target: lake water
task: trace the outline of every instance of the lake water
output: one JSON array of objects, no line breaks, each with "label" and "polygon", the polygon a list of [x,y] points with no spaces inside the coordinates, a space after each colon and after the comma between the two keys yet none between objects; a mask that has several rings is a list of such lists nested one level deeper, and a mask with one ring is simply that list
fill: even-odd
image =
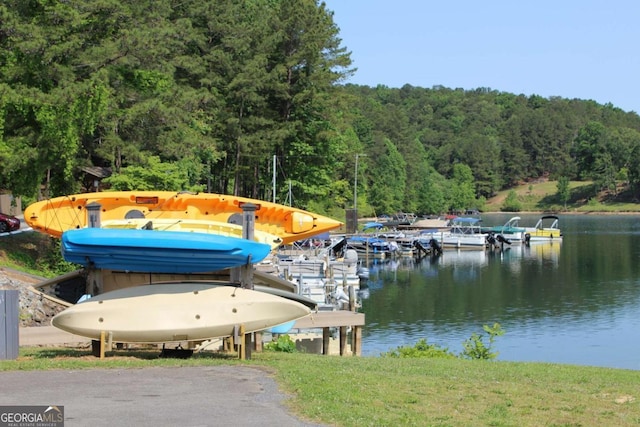
[{"label": "lake water", "polygon": [[[444,251],[443,256],[416,261],[412,258],[370,263],[369,285],[364,289],[361,311],[366,314],[366,325],[363,330],[362,356],[375,356],[403,345],[413,346],[420,338],[447,348],[457,354],[463,350],[462,343],[474,333],[483,334],[486,344],[489,340],[481,327],[499,322],[506,334],[496,338],[493,349],[499,353],[497,360],[548,362],[640,370],[640,215],[559,215],[563,238],[562,242],[518,244],[504,251]],[[514,215],[493,214],[482,216],[484,225],[501,225]],[[522,226],[533,226],[541,215],[520,215]]]}]

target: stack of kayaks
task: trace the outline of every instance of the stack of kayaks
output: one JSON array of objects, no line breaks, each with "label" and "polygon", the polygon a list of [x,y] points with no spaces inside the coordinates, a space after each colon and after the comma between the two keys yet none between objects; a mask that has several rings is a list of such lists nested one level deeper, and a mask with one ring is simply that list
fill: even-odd
[{"label": "stack of kayaks", "polygon": [[[34,230],[61,238],[61,252],[67,261],[80,264],[90,271],[102,270],[163,275],[181,275],[187,277],[260,262],[278,245],[310,237],[340,227],[340,222],[294,208],[267,202],[225,195],[164,192],[105,192],[64,196],[31,204],[24,212],[25,220]],[[118,342],[155,342],[208,339],[232,334],[235,326],[244,325],[247,332],[270,328],[308,315],[314,305],[296,296],[241,288],[231,283],[222,284],[212,280],[197,283],[182,280],[161,284],[138,284],[120,289],[91,293],[87,283],[88,299],[65,310],[53,319],[54,326],[72,333],[95,339],[105,332]],[[254,216],[253,240],[244,239],[242,225],[246,204],[252,205],[248,212]]]}]

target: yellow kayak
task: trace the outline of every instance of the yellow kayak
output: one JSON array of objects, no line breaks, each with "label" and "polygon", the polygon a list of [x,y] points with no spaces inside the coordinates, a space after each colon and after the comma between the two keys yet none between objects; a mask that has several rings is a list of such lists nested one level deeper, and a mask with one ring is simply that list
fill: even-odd
[{"label": "yellow kayak", "polygon": [[90,227],[87,207],[98,207],[100,214],[100,222],[108,225],[108,221],[131,219],[150,220],[154,222],[158,220],[166,221],[175,220],[204,221],[242,225],[242,205],[247,204],[256,205],[254,230],[277,236],[286,244],[311,237],[340,227],[342,223],[336,220],[292,207],[259,200],[221,194],[160,191],[128,191],[126,192],[99,192],[62,196],[37,202],[27,207],[24,212],[25,221],[35,230],[59,238],[65,230]]}]

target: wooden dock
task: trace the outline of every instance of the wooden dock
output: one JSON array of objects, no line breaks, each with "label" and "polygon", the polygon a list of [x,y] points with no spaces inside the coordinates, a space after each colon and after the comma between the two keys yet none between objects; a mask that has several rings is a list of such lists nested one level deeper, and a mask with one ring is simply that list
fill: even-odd
[{"label": "wooden dock", "polygon": [[[322,354],[329,355],[330,329],[334,327],[340,328],[339,345],[340,355],[361,355],[362,347],[362,328],[365,324],[365,314],[344,310],[337,311],[321,311],[310,315],[304,318],[297,320],[293,327],[295,329],[322,329]],[[21,346],[61,345],[68,346],[87,346],[91,344],[91,339],[70,334],[51,326],[43,326],[39,327],[20,327],[19,332],[19,341]],[[351,337],[351,352],[347,351],[348,326],[352,328]]]},{"label": "wooden dock", "polygon": [[360,356],[362,352],[362,328],[365,324],[365,314],[347,310],[337,310],[335,311],[319,311],[296,321],[293,327],[295,329],[312,329],[321,328],[323,332],[322,335],[322,354],[329,355],[330,328],[335,327],[339,328],[339,352],[341,356],[348,354],[347,347],[348,328],[352,327],[351,340],[351,354]]}]

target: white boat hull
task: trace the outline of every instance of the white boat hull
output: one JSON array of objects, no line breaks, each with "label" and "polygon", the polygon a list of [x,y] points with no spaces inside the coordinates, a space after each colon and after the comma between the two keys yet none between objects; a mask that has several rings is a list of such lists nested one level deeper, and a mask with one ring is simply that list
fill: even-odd
[{"label": "white boat hull", "polygon": [[487,247],[487,234],[465,234],[446,232],[437,233],[422,234],[420,239],[434,238],[443,249],[469,249],[482,250]]},{"label": "white boat hull", "polygon": [[267,329],[306,316],[312,312],[309,308],[297,302],[267,293],[230,286],[218,286],[200,283],[179,283],[173,284],[144,285],[107,292],[70,307],[52,318],[52,325],[67,332],[99,340],[103,331],[115,342],[149,342],[194,341],[234,335],[234,326],[244,325],[246,333]]}]

